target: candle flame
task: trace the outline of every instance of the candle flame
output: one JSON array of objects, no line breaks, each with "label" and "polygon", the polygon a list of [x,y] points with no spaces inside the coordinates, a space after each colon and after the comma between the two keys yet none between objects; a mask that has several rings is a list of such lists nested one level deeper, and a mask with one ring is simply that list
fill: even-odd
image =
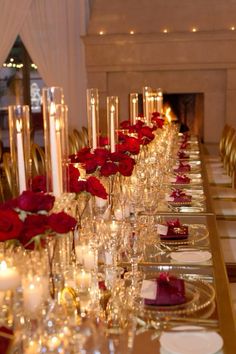
[{"label": "candle flame", "polygon": [[95,105],[95,98],[92,97],[91,100],[91,105]]},{"label": "candle flame", "polygon": [[51,102],[50,107],[50,115],[52,115],[50,116],[55,115],[56,111],[56,106],[54,102]]},{"label": "candle flame", "polygon": [[133,98],[132,101],[132,103],[136,103],[137,102],[137,98]]},{"label": "candle flame", "polygon": [[110,110],[112,113],[115,112],[115,106],[113,105],[111,105],[111,109]]},{"label": "candle flame", "polygon": [[59,132],[60,130],[61,124],[60,126],[60,121],[61,120],[57,119],[55,121],[55,128],[56,132]]},{"label": "candle flame", "polygon": [[22,120],[21,119],[17,119],[16,122],[16,127],[17,133],[21,133],[22,129]]}]

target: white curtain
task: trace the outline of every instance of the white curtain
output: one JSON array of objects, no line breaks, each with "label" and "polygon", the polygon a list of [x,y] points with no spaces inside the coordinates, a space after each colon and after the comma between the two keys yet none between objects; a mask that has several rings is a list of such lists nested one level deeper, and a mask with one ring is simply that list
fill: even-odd
[{"label": "white curtain", "polygon": [[0,66],[2,66],[10,51],[13,45],[28,12],[29,7],[32,0],[1,0],[0,3]]},{"label": "white curtain", "polygon": [[86,110],[86,71],[83,44],[80,35],[85,33],[86,21],[83,20],[87,17],[88,5],[87,0],[33,0],[24,24],[20,31],[20,35],[32,59],[38,67],[38,69],[44,81],[47,86],[59,86],[63,88],[65,96],[65,101],[69,108],[69,115],[68,119],[70,128],[79,128],[84,125],[87,125]]}]

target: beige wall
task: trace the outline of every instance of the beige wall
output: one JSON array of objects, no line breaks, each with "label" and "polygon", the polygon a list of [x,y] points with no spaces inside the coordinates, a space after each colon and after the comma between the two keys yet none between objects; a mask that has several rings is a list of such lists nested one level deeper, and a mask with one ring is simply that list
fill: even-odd
[{"label": "beige wall", "polygon": [[[147,85],[154,88],[161,87],[166,93],[186,93],[199,92],[204,94],[204,128],[203,137],[205,142],[218,142],[223,125],[227,122],[236,127],[236,31],[227,30],[227,26],[233,25],[232,9],[236,14],[236,1],[232,2],[226,6],[224,1],[212,0],[205,1],[181,0],[160,1],[156,0],[144,0],[149,7],[145,6],[143,0],[136,1],[136,8],[134,0],[95,0],[89,27],[89,33],[84,38],[88,76],[88,87],[98,87],[100,94],[101,117],[103,117],[103,127],[105,127],[105,100],[107,95],[118,95],[120,100],[120,118],[125,120],[128,116],[128,94],[133,91],[141,92],[143,86]],[[159,21],[161,17],[157,11],[157,5],[164,6],[164,2],[173,5],[171,11],[165,19],[166,23],[169,21],[177,31],[165,34],[158,32],[161,26]],[[194,23],[197,27],[196,18],[205,30],[194,33],[189,32],[186,23]],[[140,32],[133,35],[127,34],[128,28],[135,19]],[[210,4],[215,16],[207,16],[205,12]],[[102,36],[96,34],[99,29],[104,29],[107,33]],[[154,33],[153,22],[156,16],[156,33]],[[193,6],[191,17],[189,5]],[[181,13],[180,2],[183,6]],[[110,5],[105,8],[105,3]],[[187,19],[184,23],[184,15]]]}]

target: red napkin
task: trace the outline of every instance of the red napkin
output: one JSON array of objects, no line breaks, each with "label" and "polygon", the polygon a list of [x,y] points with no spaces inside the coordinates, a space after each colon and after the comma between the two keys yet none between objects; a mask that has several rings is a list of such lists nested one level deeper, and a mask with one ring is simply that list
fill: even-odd
[{"label": "red napkin", "polygon": [[175,305],[185,303],[186,301],[184,280],[176,277],[167,273],[161,273],[156,280],[157,284],[156,300],[144,299],[146,305]]}]

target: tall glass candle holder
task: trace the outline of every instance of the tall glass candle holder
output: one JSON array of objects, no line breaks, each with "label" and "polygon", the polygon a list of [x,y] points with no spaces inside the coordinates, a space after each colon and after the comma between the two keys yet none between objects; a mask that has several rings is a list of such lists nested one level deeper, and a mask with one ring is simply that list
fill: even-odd
[{"label": "tall glass candle holder", "polygon": [[111,96],[107,97],[107,130],[111,153],[116,151],[116,145],[118,142],[118,130],[119,126],[118,119],[118,97],[116,96]]},{"label": "tall glass candle holder", "polygon": [[143,87],[143,108],[144,116],[146,119],[146,123],[149,124],[150,122],[150,96],[152,92],[152,88],[147,86]]},{"label": "tall glass candle holder", "polygon": [[155,108],[156,106],[156,112],[159,112],[161,115],[163,112],[163,94],[162,89],[158,88],[156,91],[155,102],[156,100]]},{"label": "tall glass candle holder", "polygon": [[98,142],[99,136],[99,100],[98,89],[94,88],[90,88],[92,89],[87,89],[87,109],[88,129],[88,137],[89,145],[93,150],[97,148],[99,144],[99,140]]},{"label": "tall glass candle holder", "polygon": [[47,191],[52,193],[58,197],[64,192],[68,191],[67,165],[68,159],[68,140],[67,107],[61,102],[64,102],[64,98],[62,88],[58,87],[52,87],[48,88],[44,88],[42,93],[43,101],[44,132],[45,152],[46,171],[47,183]]},{"label": "tall glass candle holder", "polygon": [[13,191],[12,189],[13,197],[21,193],[26,189],[30,188],[31,178],[31,170],[32,162],[30,156],[30,127],[29,110],[29,106],[14,105],[8,107],[9,121],[9,126],[10,148],[12,164],[12,179],[13,177],[12,185]]},{"label": "tall glass candle holder", "polygon": [[135,124],[136,122],[136,120],[138,116],[138,93],[130,93],[130,116],[131,124]]}]

